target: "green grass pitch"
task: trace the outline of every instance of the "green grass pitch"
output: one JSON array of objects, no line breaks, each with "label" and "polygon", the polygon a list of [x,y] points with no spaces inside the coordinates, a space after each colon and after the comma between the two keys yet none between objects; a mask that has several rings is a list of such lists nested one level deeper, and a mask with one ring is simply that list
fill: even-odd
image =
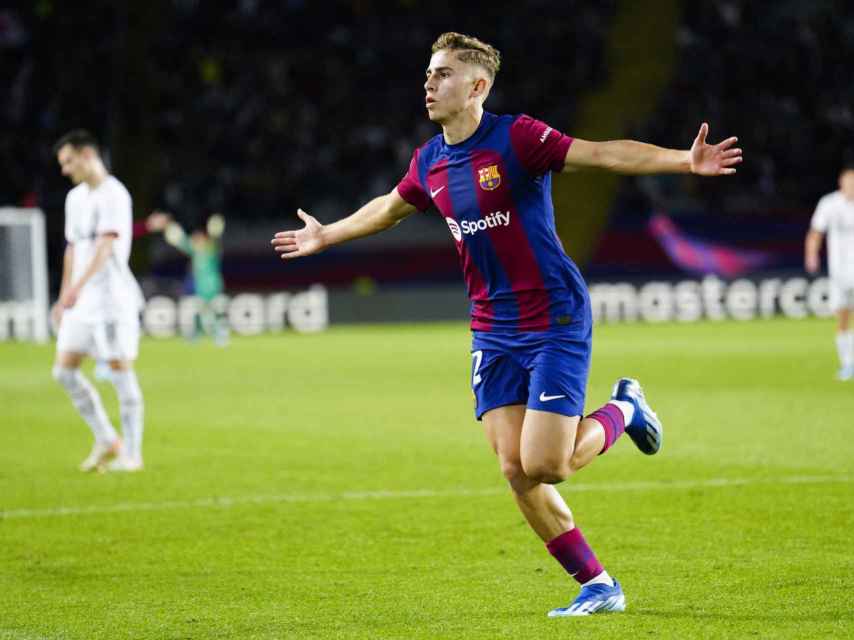
[{"label": "green grass pitch", "polygon": [[[628,612],[581,619],[546,619],[548,609],[567,604],[578,591],[518,514],[471,408],[469,335],[463,324],[334,328],[324,334],[237,338],[228,349],[176,340],[143,342],[138,369],[146,401],[145,472],[136,475],[81,475],[75,468],[91,446],[88,431],[50,375],[53,347],[0,343],[0,640],[275,638],[680,638],[841,638],[854,636],[854,490],[854,383],[838,383],[830,320],[604,326],[596,329],[587,410],[602,405],[619,375],[638,376],[665,425],[665,448],[655,457],[642,456],[627,439],[560,487],[584,532],[608,570],[624,584]],[[110,385],[98,384],[112,418],[118,422],[115,396]]]}]

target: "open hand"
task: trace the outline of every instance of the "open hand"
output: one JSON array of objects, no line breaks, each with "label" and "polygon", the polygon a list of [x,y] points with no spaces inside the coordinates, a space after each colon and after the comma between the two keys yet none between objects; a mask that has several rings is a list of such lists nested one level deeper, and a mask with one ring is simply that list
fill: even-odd
[{"label": "open hand", "polygon": [[706,143],[709,127],[708,123],[703,122],[690,150],[691,166],[692,173],[707,176],[730,175],[736,173],[735,165],[742,163],[742,149],[732,147],[737,141],[738,137],[731,137],[716,145],[710,145]]},{"label": "open hand", "polygon": [[271,242],[276,252],[280,254],[282,259],[290,259],[310,255],[322,251],[325,247],[322,235],[323,226],[313,217],[299,208],[296,214],[305,222],[305,226],[301,229],[277,232]]}]

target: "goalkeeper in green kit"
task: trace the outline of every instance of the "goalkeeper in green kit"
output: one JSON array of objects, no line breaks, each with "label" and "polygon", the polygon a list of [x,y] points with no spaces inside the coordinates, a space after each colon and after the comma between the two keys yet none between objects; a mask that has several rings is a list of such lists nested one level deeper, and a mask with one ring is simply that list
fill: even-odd
[{"label": "goalkeeper in green kit", "polygon": [[221,309],[216,308],[215,300],[223,291],[223,280],[221,272],[221,245],[220,240],[225,228],[225,218],[220,214],[214,214],[208,219],[204,229],[195,230],[189,237],[182,227],[168,213],[156,211],[147,218],[148,226],[152,231],[163,231],[165,240],[191,258],[191,268],[195,294],[201,300],[201,306],[194,319],[193,339],[205,334],[211,335],[218,346],[227,346],[229,335],[227,319]]}]

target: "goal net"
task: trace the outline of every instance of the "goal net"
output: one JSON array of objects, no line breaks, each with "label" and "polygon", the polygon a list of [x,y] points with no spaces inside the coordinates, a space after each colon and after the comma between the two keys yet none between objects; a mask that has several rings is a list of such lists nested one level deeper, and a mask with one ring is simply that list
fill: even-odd
[{"label": "goal net", "polygon": [[49,338],[48,280],[47,269],[45,222],[44,215],[40,209],[0,208],[0,341],[17,340],[44,342]]}]

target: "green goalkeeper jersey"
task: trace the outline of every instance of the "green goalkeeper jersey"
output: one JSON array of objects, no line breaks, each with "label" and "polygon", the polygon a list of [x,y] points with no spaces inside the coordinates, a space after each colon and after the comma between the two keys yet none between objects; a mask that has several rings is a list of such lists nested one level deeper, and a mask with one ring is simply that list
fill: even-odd
[{"label": "green goalkeeper jersey", "polygon": [[208,239],[201,243],[193,243],[185,235],[178,246],[182,250],[189,255],[191,259],[193,280],[196,295],[208,302],[223,292],[223,281],[221,273],[221,261],[219,243],[212,239]]},{"label": "green goalkeeper jersey", "polygon": [[191,257],[192,273],[196,295],[206,302],[210,302],[217,296],[223,292],[223,280],[221,272],[221,255],[220,240],[225,224],[224,218],[219,214],[214,214],[208,221],[206,234],[199,232],[189,238],[179,224],[172,222],[165,228],[165,237],[168,242]]}]

